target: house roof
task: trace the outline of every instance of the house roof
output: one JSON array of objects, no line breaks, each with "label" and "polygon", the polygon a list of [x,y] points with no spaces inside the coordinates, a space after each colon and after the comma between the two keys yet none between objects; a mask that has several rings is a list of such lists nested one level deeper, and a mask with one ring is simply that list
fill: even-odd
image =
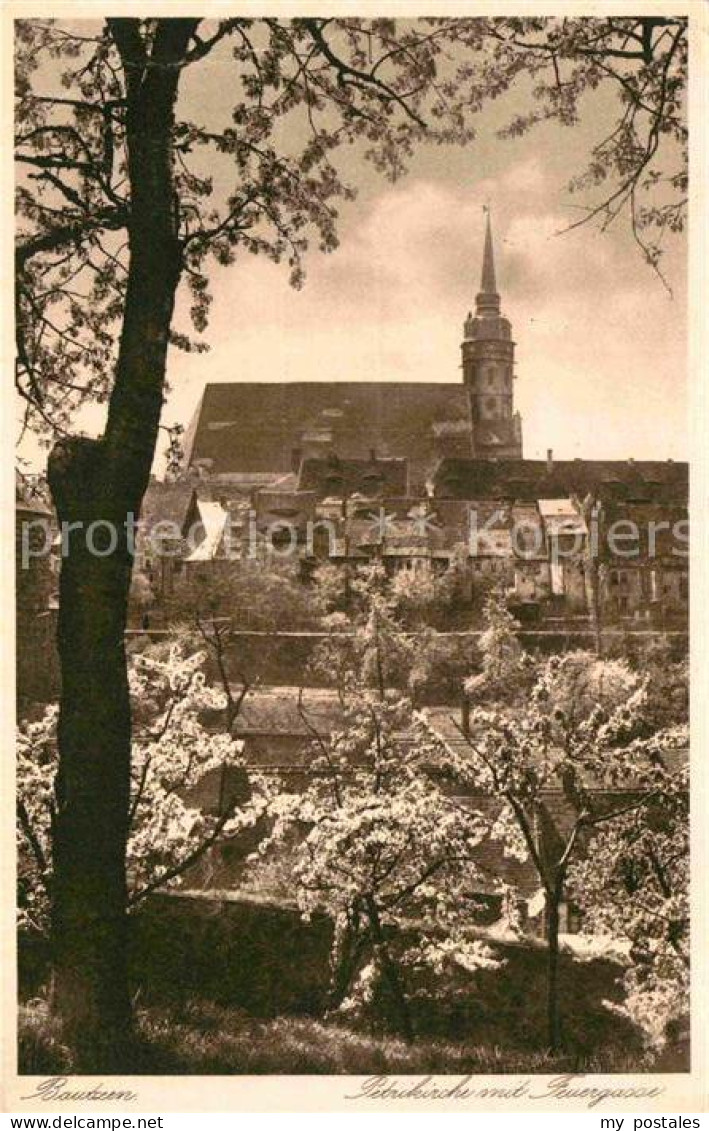
[{"label": "house roof", "polygon": [[320,498],[333,497],[350,497],[359,495],[362,499],[406,495],[408,473],[407,460],[402,458],[341,458],[335,454],[322,458],[305,458],[301,465],[298,485],[300,490],[313,490]]},{"label": "house roof", "polygon": [[186,517],[195,492],[195,484],[186,481],[166,482],[151,479],[143,500],[140,518],[141,526],[146,530],[160,522],[172,522],[180,529]]},{"label": "house roof", "polygon": [[599,496],[603,501],[686,503],[688,495],[688,463],[672,461],[619,461],[585,460],[555,461],[549,466],[545,460],[481,460],[445,458],[436,467],[433,477],[434,496],[456,499],[477,499],[506,498],[526,501],[569,498],[572,494],[584,499],[589,493]]},{"label": "house roof", "polygon": [[571,499],[565,498],[559,499],[553,498],[551,499],[539,499],[538,505],[547,533],[552,537],[557,537],[565,534],[587,536],[588,528],[580,510]]},{"label": "house roof", "polygon": [[[460,753],[469,749],[466,739],[460,730],[460,712],[453,707],[431,707],[426,709],[425,713],[433,731],[444,744],[453,752]],[[663,753],[663,759],[668,768],[674,772],[686,764],[688,759],[688,749],[667,748]],[[586,776],[585,783],[587,788],[603,791],[606,787],[594,777]],[[624,783],[624,790],[634,788],[633,780]],[[552,792],[556,788],[561,789],[560,781],[557,786],[550,785],[547,791]],[[473,728],[473,741],[476,734]]]},{"label": "house roof", "polygon": [[207,384],[185,441],[185,457],[187,466],[206,461],[212,474],[292,471],[295,452],[315,436],[332,447],[342,459],[363,458],[374,448],[380,457],[410,458],[416,481],[422,483],[435,464],[438,450],[434,426],[469,420],[468,392],[462,383],[329,381],[325,382],[235,382]]},{"label": "house roof", "polygon": [[294,687],[279,687],[273,689],[255,690],[248,692],[243,702],[234,727],[234,733],[242,737],[250,734],[309,738],[313,734],[307,723],[320,734],[326,736],[342,725],[343,713],[337,692],[320,689],[305,689],[299,706],[299,689]]},{"label": "house roof", "polygon": [[26,474],[15,468],[15,510],[17,515],[28,514],[49,517],[55,515],[46,480],[42,476]]},{"label": "house roof", "polygon": [[225,526],[229,513],[219,502],[197,499],[197,506],[199,519],[204,531],[204,537],[185,559],[189,563],[209,561],[217,557],[221,546],[225,530]]},{"label": "house roof", "polygon": [[40,498],[26,496],[16,498],[15,503],[15,510],[17,515],[27,514],[40,515],[48,518],[52,516],[54,512],[50,506],[42,501]]}]

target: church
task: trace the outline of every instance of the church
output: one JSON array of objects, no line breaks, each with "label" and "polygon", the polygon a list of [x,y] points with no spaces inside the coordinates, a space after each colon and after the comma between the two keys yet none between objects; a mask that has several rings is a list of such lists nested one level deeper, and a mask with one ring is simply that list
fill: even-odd
[{"label": "church", "polygon": [[[265,544],[277,546],[279,526],[291,531],[300,561],[326,556],[330,561],[357,564],[377,558],[389,569],[444,570],[463,555],[471,578],[482,577],[504,585],[515,604],[582,616],[590,614],[592,570],[600,570],[594,591],[609,616],[648,619],[686,616],[688,605],[688,465],[680,461],[592,460],[524,459],[522,418],[515,407],[515,341],[497,289],[492,227],[488,209],[479,290],[463,325],[459,382],[356,381],[208,383],[185,436],[183,473],[178,483],[150,486],[143,513],[143,528],[168,514],[188,529],[200,524],[204,535],[177,566],[177,573],[225,557],[225,533],[256,528]],[[314,549],[306,531],[327,518],[337,533],[325,549]],[[638,532],[635,550],[612,543],[605,534],[628,522]],[[472,527],[485,531],[473,547],[468,536]],[[574,553],[558,552],[568,542]]]},{"label": "church", "polygon": [[270,382],[208,383],[185,439],[185,465],[227,479],[298,471],[303,460],[334,455],[344,460],[374,455],[378,459],[406,459],[411,477],[409,487],[414,492],[422,491],[441,458],[484,459],[522,459],[522,420],[514,408],[514,344],[510,322],[501,312],[501,299],[497,294],[492,233],[488,212],[480,291],[476,297],[475,313],[465,319],[462,347],[462,382]]}]

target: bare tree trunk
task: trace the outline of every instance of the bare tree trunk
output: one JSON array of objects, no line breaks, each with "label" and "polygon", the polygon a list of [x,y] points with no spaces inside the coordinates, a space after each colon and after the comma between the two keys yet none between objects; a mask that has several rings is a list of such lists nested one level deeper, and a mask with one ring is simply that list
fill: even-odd
[{"label": "bare tree trunk", "polygon": [[354,978],[358,970],[366,939],[362,932],[348,927],[345,931],[336,959],[333,965],[332,978],[328,998],[328,1008],[333,1011],[338,1009],[349,992]]},{"label": "bare tree trunk", "polygon": [[372,899],[367,899],[367,916],[369,920],[375,945],[375,951],[381,962],[382,974],[390,993],[398,1018],[400,1029],[407,1040],[413,1040],[415,1034],[413,1021],[397,964],[392,958],[379,917],[376,905]]},{"label": "bare tree trunk", "polygon": [[148,67],[138,20],[124,19],[108,21],[125,68],[131,209],[129,228],[130,263],[116,376],[104,437],[98,441],[79,439],[59,441],[49,459],[49,482],[60,521],[76,523],[62,560],[58,641],[62,680],[60,707],[56,821],[54,832],[53,929],[53,1005],[78,1053],[82,1071],[123,1070],[130,1024],[126,937],[127,933],[125,856],[129,800],[131,727],[124,644],[132,555],[127,522],[137,517],[148,481],[158,434],[169,332],[180,269],[180,251],[172,168],[172,121],[181,61],[198,20],[162,20],[157,28]]},{"label": "bare tree trunk", "polygon": [[559,981],[559,936],[560,918],[559,913],[560,895],[557,891],[547,895],[547,1019],[549,1047],[552,1052],[558,1051],[561,1047],[562,1042],[560,1008]]},{"label": "bare tree trunk", "polygon": [[123,528],[120,548],[105,556],[96,556],[87,545],[87,532],[93,522],[93,546],[104,551],[116,525],[89,490],[102,454],[100,442],[81,440],[55,448],[50,463],[50,482],[60,521],[80,524],[73,533],[61,566],[58,644],[62,678],[61,706],[58,736],[60,756],[56,787],[56,817],[53,840],[53,1004],[83,1065],[89,1058],[99,1071],[117,1068],[126,1047],[130,1016],[126,964],[126,891],[125,868],[130,762],[130,712],[124,650],[124,633],[131,562]]}]

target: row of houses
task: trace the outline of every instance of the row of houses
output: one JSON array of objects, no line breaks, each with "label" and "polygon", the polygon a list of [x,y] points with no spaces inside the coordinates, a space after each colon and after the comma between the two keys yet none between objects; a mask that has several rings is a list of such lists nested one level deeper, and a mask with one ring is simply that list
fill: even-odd
[{"label": "row of houses", "polygon": [[192,474],[175,483],[152,483],[145,501],[138,540],[138,567],[150,580],[157,602],[178,592],[182,578],[206,575],[220,563],[264,556],[295,562],[305,579],[322,560],[349,567],[379,560],[390,575],[400,570],[442,574],[455,563],[464,578],[463,601],[483,581],[493,581],[505,587],[512,602],[531,616],[546,613],[585,615],[597,604],[609,617],[654,619],[686,616],[688,605],[688,465],[673,462],[565,461],[495,460],[443,459],[421,492],[409,493],[407,459],[378,457],[373,450],[367,458],[338,458],[335,454],[302,460],[297,473],[216,476]]}]

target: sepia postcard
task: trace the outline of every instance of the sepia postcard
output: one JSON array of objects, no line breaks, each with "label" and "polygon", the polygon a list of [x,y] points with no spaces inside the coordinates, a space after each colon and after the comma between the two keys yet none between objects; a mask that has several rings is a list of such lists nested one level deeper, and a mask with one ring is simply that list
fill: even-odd
[{"label": "sepia postcard", "polygon": [[703,2],[393,3],[54,3],[4,4],[4,325],[3,447],[5,632],[3,636],[2,1095],[4,1112],[138,1117],[145,1113],[314,1111],[632,1114],[684,1128],[706,1110],[707,666],[706,136],[709,14]]}]

